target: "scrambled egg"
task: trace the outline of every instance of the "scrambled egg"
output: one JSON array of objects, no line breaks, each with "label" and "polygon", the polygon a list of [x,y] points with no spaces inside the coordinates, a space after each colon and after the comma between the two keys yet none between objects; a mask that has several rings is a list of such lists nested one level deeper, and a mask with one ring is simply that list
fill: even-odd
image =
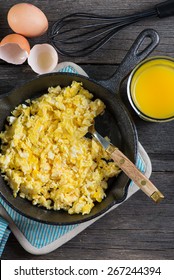
[{"label": "scrambled egg", "polygon": [[21,198],[26,198],[36,205],[56,210],[64,209],[70,214],[76,213],[89,214],[95,202],[101,202],[105,196],[105,192],[108,178],[117,175],[120,171],[114,162],[110,161],[108,155],[101,146],[95,140],[84,137],[95,117],[104,111],[105,105],[101,100],[97,99],[92,101],[93,95],[87,90],[82,87],[82,84],[74,81],[70,86],[63,88],[59,86],[49,88],[47,93],[32,101],[27,100],[28,105],[20,104],[12,113],[12,115],[7,118],[8,122],[4,131],[0,133],[1,144],[0,163],[1,172],[13,191],[15,197],[19,194]]}]

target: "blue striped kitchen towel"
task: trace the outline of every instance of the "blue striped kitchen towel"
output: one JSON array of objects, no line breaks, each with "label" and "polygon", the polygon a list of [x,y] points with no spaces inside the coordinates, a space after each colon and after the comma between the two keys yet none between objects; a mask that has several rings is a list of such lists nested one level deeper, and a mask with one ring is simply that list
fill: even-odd
[{"label": "blue striped kitchen towel", "polygon": [[[34,254],[44,254],[54,250],[72,238],[97,219],[85,223],[73,225],[59,226],[44,224],[30,219],[20,214],[13,209],[0,197],[0,203],[6,212],[6,217],[8,217],[8,222],[2,218],[0,218],[0,256],[3,251],[11,229],[24,249]],[[146,162],[144,162],[142,155],[138,153],[137,163],[137,167],[144,173],[146,172]],[[64,69],[58,69],[59,71],[66,72],[77,73],[75,66],[72,63],[71,66],[67,65]],[[7,227],[9,221],[10,231]],[[133,183],[131,190],[135,187]]]},{"label": "blue striped kitchen towel", "polygon": [[8,239],[10,232],[11,231],[7,228],[8,226],[8,222],[1,217],[0,218],[0,256],[1,256],[4,249],[6,243]]}]

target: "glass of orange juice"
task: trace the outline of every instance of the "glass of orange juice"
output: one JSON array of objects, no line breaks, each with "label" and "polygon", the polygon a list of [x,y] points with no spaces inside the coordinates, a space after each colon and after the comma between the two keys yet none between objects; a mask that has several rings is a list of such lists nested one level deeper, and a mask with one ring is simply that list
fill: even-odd
[{"label": "glass of orange juice", "polygon": [[142,119],[149,121],[156,122],[160,122],[169,121],[174,119],[174,59],[169,57],[163,56],[157,56],[146,59],[136,66],[130,75],[128,80],[127,89],[128,97],[131,104],[134,109]]}]

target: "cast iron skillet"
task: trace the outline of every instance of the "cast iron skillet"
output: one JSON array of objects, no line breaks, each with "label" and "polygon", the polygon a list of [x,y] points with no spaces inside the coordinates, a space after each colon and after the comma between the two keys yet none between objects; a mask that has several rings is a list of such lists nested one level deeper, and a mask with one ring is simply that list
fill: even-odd
[{"label": "cast iron skillet", "polygon": [[[29,98],[34,98],[46,92],[48,87],[57,85],[66,86],[70,85],[73,80],[82,82],[84,87],[94,94],[94,98],[99,98],[106,104],[106,111],[97,129],[103,136],[107,135],[111,139],[112,143],[125,153],[128,158],[135,163],[137,152],[137,135],[136,130],[132,121],[118,94],[119,88],[121,82],[133,68],[134,66],[142,60],[156,47],[159,42],[159,37],[155,30],[149,29],[145,29],[138,37],[124,59],[121,64],[112,77],[108,80],[97,82],[93,79],[78,75],[66,73],[54,73],[41,75],[9,93],[1,97],[0,108],[0,130],[4,130],[4,125],[6,118],[15,107]],[[29,201],[19,197],[15,198],[13,196],[11,190],[0,175],[0,191],[1,195],[10,206],[23,215],[35,220],[45,223],[61,225],[66,224],[72,224],[84,222],[100,215],[110,209],[113,205],[122,201],[126,198],[128,187],[130,181],[126,175],[122,172],[117,178],[113,179],[109,182],[109,186],[106,197],[102,202],[95,205],[90,214],[86,215],[77,214],[71,215],[64,211],[60,211],[46,210],[32,205]],[[142,51],[141,49],[144,41],[150,38],[150,42]]]}]

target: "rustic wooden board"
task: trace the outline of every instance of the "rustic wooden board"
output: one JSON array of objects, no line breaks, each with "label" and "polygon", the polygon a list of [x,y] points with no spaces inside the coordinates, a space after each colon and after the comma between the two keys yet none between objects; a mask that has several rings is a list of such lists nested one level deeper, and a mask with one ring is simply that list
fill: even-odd
[{"label": "rustic wooden board", "polygon": [[[156,205],[152,202],[139,190],[133,197],[118,208],[92,225],[62,247],[46,255],[40,256],[35,256],[28,253],[21,247],[13,235],[11,234],[1,259],[80,259],[113,259],[174,259],[174,193],[173,189],[174,185],[174,123],[170,122],[161,124],[155,123],[148,123],[138,118],[131,108],[127,99],[126,90],[126,80],[120,90],[122,99],[130,112],[135,122],[137,128],[139,140],[147,151],[152,161],[153,172],[151,178],[154,183],[165,195],[165,200],[158,205]],[[59,55],[59,61],[73,61],[80,64],[88,74],[96,79],[101,79],[108,78],[115,70],[117,66],[121,61],[137,36],[144,28],[153,28],[157,30],[160,36],[160,43],[153,53],[153,55],[168,55],[174,57],[174,31],[173,27],[174,17],[161,20],[155,19],[145,20],[128,27],[121,31],[106,45],[100,50],[87,57],[83,58],[70,59]],[[51,1],[29,1],[42,9],[46,14],[49,20],[50,25],[56,20],[67,14],[74,12],[94,12],[99,14],[118,15],[129,14],[149,8],[162,1],[132,1],[111,0],[103,1],[94,0],[82,1],[76,1],[67,0],[65,1],[53,0]],[[30,79],[36,76],[31,70],[27,63],[20,66],[14,66],[6,63],[0,60],[0,94],[8,91]],[[10,7],[20,1],[6,1],[1,3],[0,18],[1,39],[6,35],[11,33],[6,20],[6,15]],[[31,46],[37,43],[47,42],[47,36],[43,34],[42,38],[30,39]]]}]

